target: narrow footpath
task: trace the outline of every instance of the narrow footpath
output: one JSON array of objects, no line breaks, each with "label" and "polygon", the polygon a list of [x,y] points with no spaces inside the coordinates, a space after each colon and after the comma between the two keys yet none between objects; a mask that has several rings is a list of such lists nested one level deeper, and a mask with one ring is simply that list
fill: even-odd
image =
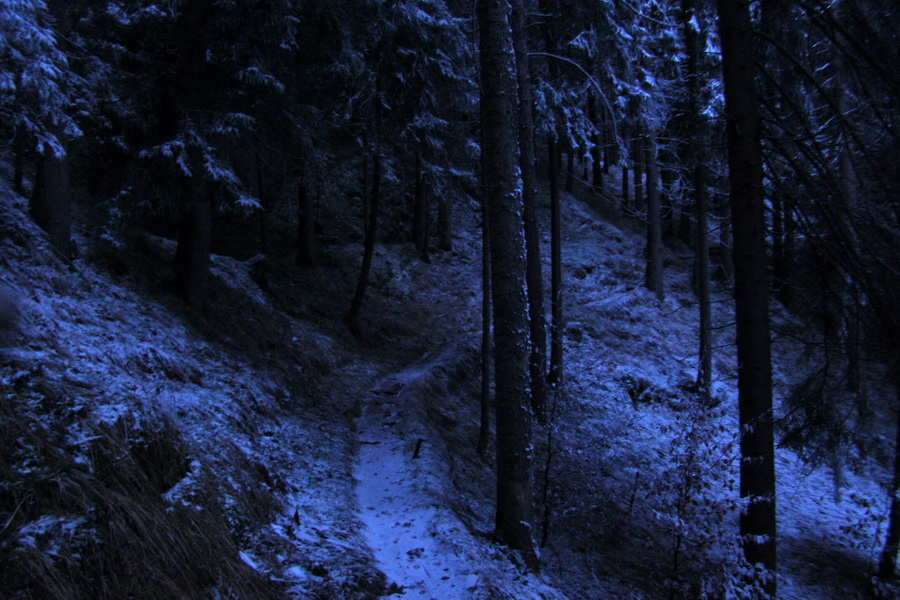
[{"label": "narrow footpath", "polygon": [[361,520],[365,526],[363,535],[378,561],[377,567],[388,577],[389,594],[398,594],[406,598],[437,600],[462,600],[470,598],[479,578],[465,560],[443,546],[438,538],[441,519],[434,498],[428,494],[425,454],[432,450],[404,425],[408,422],[402,408],[404,389],[409,382],[426,373],[427,369],[414,367],[383,380],[371,390],[358,423],[359,451],[354,473]]}]

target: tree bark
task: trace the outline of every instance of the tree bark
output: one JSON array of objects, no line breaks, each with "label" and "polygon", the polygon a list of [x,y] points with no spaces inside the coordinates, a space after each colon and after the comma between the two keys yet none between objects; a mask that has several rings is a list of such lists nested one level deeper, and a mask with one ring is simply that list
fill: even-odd
[{"label": "tree bark", "polygon": [[376,153],[373,162],[372,187],[365,232],[363,260],[357,286],[346,319],[347,326],[354,336],[361,337],[362,333],[359,320],[362,305],[368,284],[377,233],[377,224],[381,193],[380,192],[382,169],[382,159],[380,154]]},{"label": "tree bark", "polygon": [[[69,158],[64,149],[62,154],[58,156],[48,147],[38,161],[34,187],[30,203],[31,214],[37,224],[48,234],[51,245],[67,260],[71,257],[72,248],[71,239],[72,215],[72,204],[70,194]],[[62,127],[51,128],[51,132],[57,136],[61,145],[64,145]]]},{"label": "tree bark", "polygon": [[451,251],[453,246],[452,237],[452,215],[450,202],[446,194],[441,194],[438,204],[438,220],[437,224],[438,244],[438,248],[443,251]]},{"label": "tree bark", "polygon": [[[46,123],[48,133],[56,138],[61,149],[59,156],[50,148],[44,147],[43,155],[38,158],[34,184],[30,201],[31,214],[35,221],[48,235],[52,246],[66,261],[70,259],[73,251],[72,234],[73,207],[70,192],[70,165],[64,124],[56,120]],[[61,41],[65,42],[72,25],[65,2],[55,0],[48,3],[47,7],[55,22],[55,29]],[[26,133],[24,126],[18,125],[16,135],[17,149],[14,168],[14,187],[19,194],[23,192],[24,161]]]},{"label": "tree bark", "polygon": [[740,496],[749,503],[739,518],[744,557],[750,565],[760,565],[766,569],[768,576],[759,582],[766,595],[774,597],[776,593],[776,549],[775,468],[771,365],[768,306],[769,286],[766,258],[766,233],[764,207],[760,117],[758,113],[750,5],[744,0],[718,0],[719,25],[722,45],[730,193],[731,198],[735,279],[735,303],[738,364],[738,393],[741,459]]},{"label": "tree bark", "polygon": [[267,191],[265,187],[265,183],[262,162],[258,151],[254,151],[257,191],[257,196],[260,204],[260,208],[257,213],[259,232],[259,250],[260,254],[264,255],[268,254],[267,217]]},{"label": "tree bark", "polygon": [[591,147],[590,151],[592,170],[592,186],[598,191],[602,189],[603,180],[602,161],[602,157],[600,143],[601,138],[597,124],[596,98],[592,92],[588,97],[588,118],[593,128],[590,138]]},{"label": "tree bark", "polygon": [[191,196],[187,200],[176,251],[175,266],[182,297],[193,307],[201,308],[206,298],[209,279],[212,227],[212,204],[211,191],[208,185],[195,174],[185,186]]},{"label": "tree bark", "polygon": [[699,351],[697,385],[701,398],[705,401],[710,401],[712,375],[711,318],[708,206],[705,167],[706,154],[701,149],[705,147],[706,128],[700,105],[700,94],[703,86],[700,69],[701,49],[703,45],[700,31],[696,29],[697,0],[681,0],[680,21],[685,49],[685,66],[688,103],[686,116],[688,132],[686,150],[686,161],[691,171],[691,180],[696,220],[695,259],[695,289],[699,306]]},{"label": "tree bark", "polygon": [[[562,294],[560,184],[561,143],[555,134],[548,134],[548,159],[551,221],[551,286],[550,361],[547,381],[549,385],[558,389],[563,383],[563,299]],[[553,26],[553,22],[549,17],[544,19],[542,30],[547,53],[552,55],[557,54],[558,35]],[[554,15],[559,13],[559,8],[554,0],[539,0],[539,10],[545,15]],[[549,61],[547,68],[551,79],[556,79],[559,74],[556,64]]]},{"label": "tree bark", "polygon": [[[480,424],[477,451],[482,455],[486,454],[489,445],[491,426],[491,366],[492,338],[491,325],[492,321],[491,292],[490,230],[486,202],[486,196],[483,189],[482,198],[482,323],[481,356]],[[485,166],[482,166],[482,179],[484,179]]]},{"label": "tree bark", "polygon": [[712,370],[712,342],[711,335],[712,329],[711,308],[708,226],[708,207],[704,165],[699,161],[694,165],[693,182],[697,220],[696,256],[697,264],[697,279],[696,290],[699,307],[699,356],[697,385],[703,400],[709,401],[711,392]]},{"label": "tree bark", "polygon": [[494,322],[497,450],[497,497],[496,532],[503,541],[521,552],[528,567],[537,571],[539,563],[532,534],[534,520],[532,422],[528,394],[528,319],[525,274],[526,270],[518,141],[515,126],[517,116],[515,65],[510,23],[510,7],[507,0],[478,0],[477,11],[480,34],[482,149],[485,158],[484,187],[490,225],[490,242],[493,307],[497,316]]},{"label": "tree bark", "polygon": [[421,155],[416,155],[415,175],[412,232],[412,240],[421,259],[425,262],[429,262],[428,248],[429,226],[429,210],[428,199],[424,177],[422,160]]},{"label": "tree bark", "polygon": [[656,143],[654,134],[649,134],[645,148],[646,164],[648,168],[647,175],[648,220],[647,231],[645,287],[654,292],[659,300],[664,299],[662,251],[662,228],[660,198],[658,189],[659,175],[656,154]]},{"label": "tree bark", "polygon": [[297,195],[298,205],[298,224],[296,245],[297,253],[296,261],[298,266],[305,267],[313,266],[316,262],[315,229],[315,215],[306,184],[301,181],[298,185]]},{"label": "tree bark", "polygon": [[609,115],[604,112],[603,127],[603,140],[604,144],[603,151],[603,173],[606,175],[610,175],[612,164],[618,160],[615,150],[616,147],[611,130]]},{"label": "tree bark", "polygon": [[629,170],[626,162],[623,158],[622,167],[622,175],[621,179],[622,183],[622,198],[621,209],[627,209],[630,203],[629,182]]},{"label": "tree bark", "polygon": [[532,115],[533,105],[530,80],[530,68],[527,53],[525,11],[524,0],[514,0],[512,14],[512,33],[515,54],[519,105],[518,113],[520,160],[522,179],[523,210],[526,253],[526,275],[529,315],[530,342],[529,369],[531,388],[531,405],[533,413],[539,420],[543,420],[546,403],[546,329],[544,311],[544,293],[540,244],[540,235],[536,212],[536,184],[534,130]]},{"label": "tree bark", "polygon": [[632,142],[632,152],[633,156],[632,165],[633,177],[634,205],[635,211],[640,212],[645,209],[644,198],[642,152],[642,137],[636,136]]},{"label": "tree bark", "polygon": [[559,145],[557,139],[551,135],[548,142],[549,166],[550,205],[551,219],[551,322],[550,365],[548,375],[548,383],[552,386],[557,387],[561,386],[563,379],[563,307],[562,284],[561,249],[561,219],[558,163],[555,158],[559,151]]}]

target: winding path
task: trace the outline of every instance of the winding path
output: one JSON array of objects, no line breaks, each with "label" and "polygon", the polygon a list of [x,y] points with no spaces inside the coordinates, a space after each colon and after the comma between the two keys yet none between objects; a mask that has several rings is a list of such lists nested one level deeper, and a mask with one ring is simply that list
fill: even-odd
[{"label": "winding path", "polygon": [[[427,478],[423,458],[430,451],[427,444],[418,444],[419,438],[403,433],[404,416],[401,412],[400,394],[408,381],[422,374],[422,370],[411,369],[384,380],[371,391],[358,424],[360,447],[354,473],[361,520],[365,526],[364,535],[389,583],[389,594],[400,594],[406,598],[420,598],[432,600],[462,600],[470,598],[479,578],[464,560],[442,546],[438,538],[441,519],[435,500],[426,492]],[[414,458],[418,445],[419,458]]]}]

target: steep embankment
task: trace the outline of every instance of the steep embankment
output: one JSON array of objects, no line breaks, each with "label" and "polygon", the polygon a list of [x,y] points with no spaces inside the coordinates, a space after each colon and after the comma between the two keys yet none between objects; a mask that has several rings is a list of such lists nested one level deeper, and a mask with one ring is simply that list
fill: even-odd
[{"label": "steep embankment", "polygon": [[[359,245],[335,239],[322,251],[322,266],[301,271],[273,262],[261,279],[260,263],[214,256],[211,300],[201,313],[186,309],[174,293],[171,270],[172,242],[150,236],[118,239],[78,229],[79,258],[70,264],[56,256],[27,216],[26,202],[5,190],[0,197],[0,263],[5,296],[15,299],[17,322],[0,353],[2,514],[0,596],[30,598],[215,597],[374,598],[401,588],[440,597],[528,597],[520,590],[542,586],[521,574],[491,542],[474,537],[446,506],[453,487],[446,468],[447,450],[423,411],[442,401],[457,405],[476,401],[464,387],[473,380],[473,337],[479,303],[477,243],[471,233],[462,234],[461,253],[445,253],[426,266],[406,244],[378,248],[363,322],[368,338],[362,344],[350,338],[341,327],[343,299],[351,296],[359,254]],[[396,557],[385,553],[384,502],[392,503],[417,540]],[[410,408],[403,430],[380,431],[380,412],[393,394]],[[418,566],[432,573],[426,585],[408,577]],[[415,464],[404,450],[421,438],[425,440]],[[458,216],[461,231],[474,231],[471,213]],[[387,492],[368,494],[391,472]],[[464,423],[461,435],[472,439],[478,424]],[[383,394],[385,383],[403,380],[393,393]],[[432,347],[445,349],[419,361]]]},{"label": "steep embankment", "polygon": [[2,511],[0,596],[42,598],[209,597],[375,597],[383,582],[358,531],[351,473],[355,442],[350,425],[359,399],[345,370],[346,356],[330,336],[283,314],[249,277],[250,265],[215,257],[213,300],[204,315],[188,312],[170,290],[167,262],[174,251],[170,242],[147,237],[116,247],[78,237],[83,257],[70,264],[57,258],[28,218],[23,200],[5,191],[0,196],[0,261],[2,281],[18,304],[18,331],[7,339],[0,364]]},{"label": "steep embankment", "polygon": [[[661,302],[642,288],[644,232],[594,195],[564,197],[566,385],[554,399],[550,426],[536,428],[537,494],[542,517],[537,526],[545,567],[542,579],[526,573],[515,557],[490,540],[493,505],[493,460],[476,454],[480,247],[474,208],[457,212],[455,249],[422,264],[408,244],[379,245],[364,314],[365,342],[350,339],[340,321],[358,269],[360,246],[334,234],[322,250],[321,266],[303,271],[274,260],[261,272],[259,262],[215,257],[212,299],[202,314],[187,310],[171,290],[172,243],[147,236],[121,241],[79,231],[80,258],[69,265],[54,255],[26,214],[24,201],[4,190],[0,196],[0,278],[18,304],[18,331],[5,337],[0,356],[0,492],[1,596],[32,598],[212,597],[269,598],[474,598],[607,598],[689,598],[732,593],[737,511],[733,317],[726,293],[716,296],[714,402],[699,404],[693,390],[697,318],[689,283],[690,251],[673,242],[665,254],[667,297]],[[884,519],[883,468],[860,457],[861,474],[843,473],[841,500],[828,470],[813,470],[792,453],[782,450],[778,462],[783,598],[836,599],[862,596]],[[778,338],[775,361],[779,398],[807,367],[796,343]],[[776,324],[789,325],[788,316],[776,312]]]}]

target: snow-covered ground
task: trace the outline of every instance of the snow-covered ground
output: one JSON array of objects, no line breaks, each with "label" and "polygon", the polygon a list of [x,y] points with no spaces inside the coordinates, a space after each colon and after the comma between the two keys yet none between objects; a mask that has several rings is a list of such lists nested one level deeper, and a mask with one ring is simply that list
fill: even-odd
[{"label": "snow-covered ground", "polygon": [[[715,402],[702,406],[690,389],[696,370],[696,311],[689,285],[690,252],[674,243],[665,255],[667,296],[662,302],[642,288],[644,232],[629,219],[602,220],[584,197],[565,196],[564,233],[566,336],[565,389],[555,398],[552,423],[536,429],[536,481],[543,573],[529,574],[514,554],[491,540],[493,462],[477,454],[480,251],[474,206],[455,215],[455,249],[422,264],[408,244],[379,245],[373,266],[373,287],[363,313],[368,339],[356,342],[344,332],[339,319],[350,297],[360,247],[339,241],[324,250],[323,265],[303,272],[273,263],[268,294],[255,283],[250,263],[215,256],[213,299],[203,315],[186,310],[167,286],[166,263],[173,251],[171,242],[149,237],[130,241],[121,255],[78,235],[85,254],[70,267],[56,258],[27,219],[23,200],[2,192],[0,280],[18,300],[21,330],[0,353],[4,424],[18,423],[15,435],[1,435],[6,513],[0,548],[5,558],[43,569],[65,575],[77,564],[103,572],[121,559],[101,556],[98,549],[117,531],[123,544],[133,538],[98,521],[97,500],[36,502],[48,482],[108,495],[107,511],[129,509],[179,539],[181,561],[197,560],[204,550],[180,526],[216,530],[216,561],[198,566],[208,579],[194,584],[197,597],[231,597],[484,599],[687,598],[734,595],[732,571],[737,523],[735,367],[731,305],[723,292],[715,305]],[[778,459],[781,597],[826,600],[864,597],[885,526],[885,469],[871,460],[843,473],[839,494],[830,468],[811,468],[792,451],[782,450]],[[795,342],[784,338],[774,345],[779,398],[809,368]],[[147,549],[148,571],[196,574]],[[109,582],[109,587],[128,592],[127,576]]]}]

